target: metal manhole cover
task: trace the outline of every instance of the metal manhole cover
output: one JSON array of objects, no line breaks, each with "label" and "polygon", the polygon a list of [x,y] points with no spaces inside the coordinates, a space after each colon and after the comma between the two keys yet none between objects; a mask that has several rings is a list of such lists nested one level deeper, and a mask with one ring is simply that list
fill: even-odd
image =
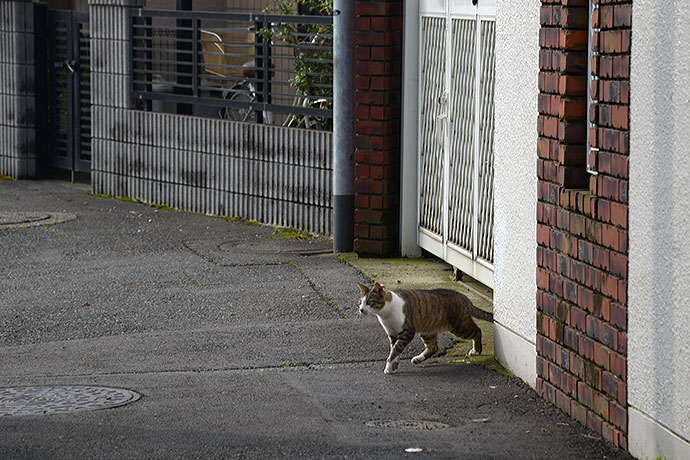
[{"label": "metal manhole cover", "polygon": [[76,219],[76,215],[68,213],[56,212],[0,212],[0,229],[23,228],[41,226],[54,225]]},{"label": "metal manhole cover", "polygon": [[327,254],[332,253],[332,244],[330,241],[312,240],[298,240],[276,239],[268,238],[253,242],[238,241],[240,242],[227,242],[221,243],[218,247],[219,250],[225,252],[235,252],[257,254],[262,254],[311,255]]},{"label": "metal manhole cover", "polygon": [[449,425],[439,422],[419,420],[374,420],[365,423],[367,426],[377,428],[390,428],[403,429],[426,430],[432,430],[449,428]]},{"label": "metal manhole cover", "polygon": [[4,213],[0,215],[0,225],[26,224],[39,222],[50,218],[50,214],[42,214],[20,213]]},{"label": "metal manhole cover", "polygon": [[125,389],[85,386],[46,386],[42,387],[16,387],[0,388],[0,416],[42,415],[97,410],[118,407],[138,400],[141,396],[136,393]]}]

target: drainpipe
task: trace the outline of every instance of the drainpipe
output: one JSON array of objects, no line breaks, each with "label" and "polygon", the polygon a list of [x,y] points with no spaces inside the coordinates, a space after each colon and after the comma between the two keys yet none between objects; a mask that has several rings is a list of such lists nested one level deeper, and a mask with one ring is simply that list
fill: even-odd
[{"label": "drainpipe", "polygon": [[333,132],[333,252],[349,252],[353,250],[354,230],[354,143],[355,139],[354,116],[354,0],[334,0],[334,15],[333,19],[334,31],[333,47],[334,77]]}]

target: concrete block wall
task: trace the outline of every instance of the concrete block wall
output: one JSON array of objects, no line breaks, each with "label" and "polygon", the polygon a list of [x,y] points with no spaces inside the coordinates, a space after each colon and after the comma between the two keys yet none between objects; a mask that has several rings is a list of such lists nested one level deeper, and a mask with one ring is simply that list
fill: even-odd
[{"label": "concrete block wall", "polygon": [[275,126],[233,122],[224,120],[136,110],[134,102],[129,99],[128,8],[141,6],[139,0],[90,0],[92,51],[92,185],[94,193],[123,196],[194,212],[225,216],[238,216],[268,224],[293,227],[321,234],[331,234],[332,156],[332,133]]},{"label": "concrete block wall", "polygon": [[0,0],[0,175],[6,175],[15,178],[33,178],[36,173],[36,128],[34,119],[35,107],[35,77],[33,4],[27,0]]}]

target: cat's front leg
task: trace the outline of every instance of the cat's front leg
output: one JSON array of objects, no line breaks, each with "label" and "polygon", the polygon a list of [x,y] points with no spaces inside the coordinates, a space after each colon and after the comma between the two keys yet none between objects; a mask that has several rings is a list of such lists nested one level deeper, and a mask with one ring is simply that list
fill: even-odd
[{"label": "cat's front leg", "polygon": [[414,337],[415,331],[413,330],[403,330],[401,334],[397,338],[393,345],[391,337],[391,348],[390,353],[386,361],[386,366],[384,370],[384,374],[392,374],[397,370],[399,363],[399,356],[410,341]]},{"label": "cat's front leg", "polygon": [[388,361],[387,359],[386,365],[384,369],[384,373],[387,374],[391,374],[397,371],[399,363],[399,357],[397,357],[392,361]]}]

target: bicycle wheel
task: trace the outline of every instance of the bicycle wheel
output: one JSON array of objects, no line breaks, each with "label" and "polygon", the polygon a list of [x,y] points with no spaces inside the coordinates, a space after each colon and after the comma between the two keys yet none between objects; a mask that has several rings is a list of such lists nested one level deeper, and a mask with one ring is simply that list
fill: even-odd
[{"label": "bicycle wheel", "polygon": [[[221,117],[228,120],[245,122],[251,120],[254,115],[254,110],[250,107],[226,107],[220,112]],[[233,88],[226,94],[226,99],[237,102],[254,102],[255,98],[254,93],[244,84]]]}]

